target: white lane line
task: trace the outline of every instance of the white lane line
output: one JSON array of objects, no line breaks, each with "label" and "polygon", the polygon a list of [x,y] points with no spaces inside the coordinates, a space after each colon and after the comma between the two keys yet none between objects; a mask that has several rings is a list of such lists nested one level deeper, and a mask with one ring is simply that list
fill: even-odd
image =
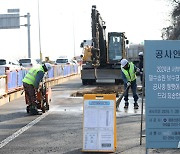
[{"label": "white lane line", "polygon": [[40,116],[34,120],[29,123],[25,126],[20,129],[14,133],[13,134],[2,141],[0,143],[0,149],[10,142],[11,141],[13,140],[21,134],[30,128],[44,118],[51,112],[49,110],[48,112],[44,113]]}]

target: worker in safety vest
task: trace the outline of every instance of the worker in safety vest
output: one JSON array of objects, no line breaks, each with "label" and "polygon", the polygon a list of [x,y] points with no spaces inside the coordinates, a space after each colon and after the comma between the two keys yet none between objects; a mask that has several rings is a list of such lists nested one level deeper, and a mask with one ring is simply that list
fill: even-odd
[{"label": "worker in safety vest", "polygon": [[141,83],[143,86],[143,52],[139,52],[138,56],[139,54],[139,62],[140,76]]},{"label": "worker in safety vest", "polygon": [[124,108],[126,108],[127,109],[129,105],[128,98],[128,94],[129,88],[128,89],[127,88],[128,87],[132,87],[131,88],[133,94],[134,102],[134,109],[138,109],[138,107],[139,107],[137,102],[138,100],[138,96],[136,92],[137,88],[136,77],[136,71],[139,71],[139,67],[138,69],[132,62],[128,62],[128,60],[124,59],[123,60],[122,58],[121,63],[122,78],[124,82],[124,89],[126,89],[128,90],[126,90],[126,91],[124,95],[125,104]]},{"label": "worker in safety vest", "polygon": [[45,72],[47,72],[52,68],[51,64],[47,63],[44,64],[43,64],[38,68],[31,68],[25,76],[23,80],[21,81],[23,81],[23,85],[25,92],[25,93],[28,98],[28,105],[31,106],[32,111],[33,109],[33,114],[38,114],[37,106],[36,93],[38,91],[39,85],[44,76]]},{"label": "worker in safety vest", "polygon": [[45,57],[45,61],[42,62],[43,64],[48,63],[53,64],[55,63],[48,58],[50,57]]}]

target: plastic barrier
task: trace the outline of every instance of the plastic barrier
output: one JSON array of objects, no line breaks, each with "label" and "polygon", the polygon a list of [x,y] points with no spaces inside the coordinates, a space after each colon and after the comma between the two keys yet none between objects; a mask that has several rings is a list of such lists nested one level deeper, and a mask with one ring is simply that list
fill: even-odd
[{"label": "plastic barrier", "polygon": [[64,77],[67,77],[69,75],[69,71],[70,67],[71,66],[67,65],[64,67]]},{"label": "plastic barrier", "polygon": [[12,89],[18,88],[17,87],[17,71],[8,71],[10,70],[6,71],[7,76],[7,80],[8,84],[7,82],[8,86],[8,91]]},{"label": "plastic barrier", "polygon": [[54,76],[54,67],[51,67],[53,68],[49,71],[48,72],[48,78],[53,78]]},{"label": "plastic barrier", "polygon": [[63,77],[66,77],[67,73],[67,66],[64,66],[63,73]]},{"label": "plastic barrier", "polygon": [[57,77],[62,77],[63,75],[64,66],[62,65],[55,65],[54,68],[54,75],[55,79]]},{"label": "plastic barrier", "polygon": [[5,75],[5,67],[0,67],[0,76]]},{"label": "plastic barrier", "polygon": [[17,76],[18,74],[17,79],[17,87],[23,86],[23,84],[22,80],[26,74],[27,72],[27,70],[17,70],[18,73]]},{"label": "plastic barrier", "polygon": [[74,73],[78,72],[77,65],[74,65],[73,69],[73,73]]},{"label": "plastic barrier", "polygon": [[75,74],[79,73],[78,70],[78,65],[73,65],[73,73]]},{"label": "plastic barrier", "polygon": [[0,96],[1,96],[7,93],[7,82],[6,84],[7,80],[7,76],[6,75],[2,75],[1,77],[0,75]]}]

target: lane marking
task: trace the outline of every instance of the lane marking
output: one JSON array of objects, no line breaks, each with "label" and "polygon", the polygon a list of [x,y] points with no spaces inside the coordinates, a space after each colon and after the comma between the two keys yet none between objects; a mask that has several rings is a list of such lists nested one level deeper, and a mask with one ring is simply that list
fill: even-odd
[{"label": "lane marking", "polygon": [[51,111],[49,110],[48,112],[44,113],[40,116],[26,125],[26,126],[23,127],[14,133],[13,134],[2,141],[0,143],[0,149],[6,145],[11,141],[13,140],[21,134],[33,126],[48,115]]}]

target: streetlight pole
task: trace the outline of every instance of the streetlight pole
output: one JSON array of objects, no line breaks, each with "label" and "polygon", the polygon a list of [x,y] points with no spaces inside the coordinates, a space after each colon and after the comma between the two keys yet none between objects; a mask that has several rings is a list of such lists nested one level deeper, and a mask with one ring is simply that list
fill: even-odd
[{"label": "streetlight pole", "polygon": [[74,49],[74,58],[76,56],[75,49],[75,29],[74,16],[74,10],[72,13],[72,19],[73,17],[72,24],[73,28],[72,26],[73,30],[73,41],[74,47],[73,45]]},{"label": "streetlight pole", "polygon": [[30,13],[27,13],[27,23],[28,37],[28,58],[31,58],[31,53],[30,40]]},{"label": "streetlight pole", "polygon": [[75,34],[74,23],[74,19],[73,22],[73,37],[74,49],[74,58],[76,56],[75,49]]},{"label": "streetlight pole", "polygon": [[38,1],[38,18],[39,32],[39,48],[40,58],[40,62],[42,62],[42,58],[41,45],[41,37],[40,24],[40,18],[39,5],[39,0]]}]

